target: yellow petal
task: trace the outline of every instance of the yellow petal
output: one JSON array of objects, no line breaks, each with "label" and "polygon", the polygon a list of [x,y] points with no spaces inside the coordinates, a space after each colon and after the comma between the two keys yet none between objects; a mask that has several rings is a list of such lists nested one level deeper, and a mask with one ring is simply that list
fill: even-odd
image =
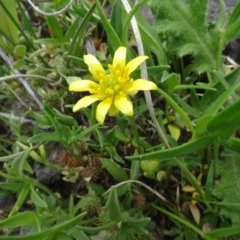
[{"label": "yellow petal", "polygon": [[133,116],[133,106],[131,101],[124,95],[117,95],[114,102],[115,106],[119,109],[119,111],[128,116]]},{"label": "yellow petal", "polygon": [[90,54],[86,55],[84,55],[84,62],[88,65],[89,69],[89,70],[96,80],[98,80],[102,78],[106,75],[105,71],[101,64],[100,63],[96,58],[96,57]]},{"label": "yellow petal", "polygon": [[98,104],[96,112],[96,118],[98,122],[99,122],[102,126],[105,119],[107,113],[112,103],[112,99],[110,98],[108,98],[102,101],[102,102]]},{"label": "yellow petal", "polygon": [[187,185],[183,187],[182,190],[182,191],[187,192],[194,192],[195,190],[196,189],[192,186]]},{"label": "yellow petal", "polygon": [[116,51],[114,55],[113,62],[113,68],[114,68],[118,65],[120,65],[122,69],[125,65],[126,57],[126,48],[124,47],[119,47]]},{"label": "yellow petal", "polygon": [[99,98],[97,95],[89,95],[91,96],[86,96],[81,99],[75,104],[73,108],[73,112],[75,112],[82,108],[88,107],[90,105],[94,102],[100,99]]},{"label": "yellow petal", "polygon": [[118,114],[119,112],[119,110],[114,106],[116,105],[112,104],[109,110],[109,114],[108,112],[109,116],[114,116]]},{"label": "yellow petal", "polygon": [[125,68],[124,74],[125,76],[129,76],[144,60],[148,59],[148,57],[146,56],[139,56],[129,62],[127,64]]},{"label": "yellow petal", "polygon": [[157,89],[157,85],[154,83],[150,81],[142,79],[137,79],[139,80],[136,80],[130,83],[129,86],[126,86],[126,91],[129,92],[142,90],[146,91],[144,90],[153,90]]},{"label": "yellow petal", "polygon": [[99,87],[100,86],[96,83],[92,81],[88,80],[79,80],[74,82],[69,85],[69,91],[78,91],[76,92],[90,91],[90,92],[95,89]]}]

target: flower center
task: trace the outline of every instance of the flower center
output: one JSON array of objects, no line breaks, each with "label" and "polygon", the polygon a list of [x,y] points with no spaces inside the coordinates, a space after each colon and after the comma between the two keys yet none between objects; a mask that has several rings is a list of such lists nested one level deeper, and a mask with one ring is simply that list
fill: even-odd
[{"label": "flower center", "polygon": [[103,96],[110,98],[114,98],[119,94],[123,95],[126,91],[125,90],[127,84],[131,81],[133,81],[128,77],[130,76],[122,76],[123,70],[120,68],[115,68],[114,71],[109,71],[112,73],[105,75],[105,77],[100,80],[100,90]]}]

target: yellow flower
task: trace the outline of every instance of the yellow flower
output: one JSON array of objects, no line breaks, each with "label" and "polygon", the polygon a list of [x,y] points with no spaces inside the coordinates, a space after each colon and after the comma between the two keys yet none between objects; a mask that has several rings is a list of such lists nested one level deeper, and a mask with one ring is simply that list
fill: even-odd
[{"label": "yellow flower", "polygon": [[136,94],[140,90],[153,90],[157,89],[157,85],[150,81],[142,79],[133,80],[129,75],[145,60],[149,57],[145,56],[139,56],[132,60],[126,64],[126,47],[119,47],[115,53],[112,64],[108,64],[109,72],[107,74],[100,63],[93,55],[89,54],[84,56],[84,61],[88,66],[90,72],[93,76],[94,81],[88,80],[77,80],[69,85],[69,91],[74,91],[78,92],[89,91],[91,95],[84,97],[77,102],[73,108],[73,112],[75,112],[82,108],[88,107],[88,106],[97,101],[102,101],[97,105],[96,115],[97,121],[102,125],[104,121],[107,113],[111,116],[116,115],[119,111],[128,116],[133,116],[133,106],[129,96]]}]

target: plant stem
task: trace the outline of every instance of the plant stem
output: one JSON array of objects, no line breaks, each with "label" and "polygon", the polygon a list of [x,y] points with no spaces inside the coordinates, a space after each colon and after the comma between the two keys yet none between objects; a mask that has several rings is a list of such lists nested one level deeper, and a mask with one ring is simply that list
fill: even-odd
[{"label": "plant stem", "polygon": [[128,117],[130,123],[132,128],[133,134],[138,146],[139,153],[142,154],[144,153],[141,143],[137,127],[133,117]]}]

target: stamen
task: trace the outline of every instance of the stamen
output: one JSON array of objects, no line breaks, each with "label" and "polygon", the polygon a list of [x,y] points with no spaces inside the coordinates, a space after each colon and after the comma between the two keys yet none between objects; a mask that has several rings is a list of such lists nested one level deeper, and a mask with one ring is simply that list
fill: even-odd
[{"label": "stamen", "polygon": [[120,87],[119,85],[116,85],[114,88],[115,91],[119,91]]},{"label": "stamen", "polygon": [[114,91],[112,89],[108,88],[105,90],[106,94],[113,95]]}]

